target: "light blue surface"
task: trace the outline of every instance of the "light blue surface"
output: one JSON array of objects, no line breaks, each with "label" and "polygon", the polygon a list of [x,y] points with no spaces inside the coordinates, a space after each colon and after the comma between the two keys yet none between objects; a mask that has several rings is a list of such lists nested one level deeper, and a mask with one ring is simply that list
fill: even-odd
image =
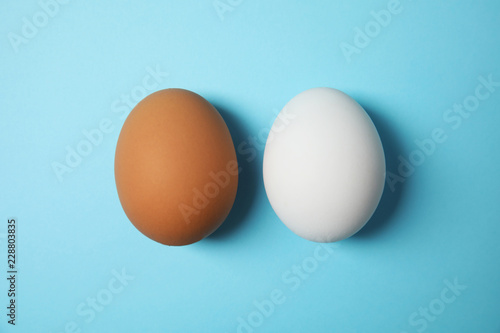
[{"label": "light blue surface", "polygon": [[[22,37],[23,17],[30,21],[43,9],[37,1],[3,1],[0,5],[0,135],[1,143],[0,257],[2,277],[6,275],[6,241],[7,219],[14,216],[18,222],[18,290],[16,327],[7,324],[7,280],[0,282],[0,332],[236,332],[242,320],[248,324],[240,332],[500,332],[500,204],[499,148],[500,138],[500,86],[496,88],[460,126],[445,111],[475,92],[480,76],[500,82],[500,1],[401,1],[399,12],[379,31],[373,30],[370,44],[346,58],[340,45],[354,44],[356,27],[377,29],[370,12],[393,6],[391,1],[222,1],[234,5],[220,17],[211,1],[137,1],[133,2],[69,1],[45,22],[43,14],[36,17],[44,26],[16,47],[11,33]],[[127,219],[118,201],[113,174],[114,149],[123,120],[119,114],[131,110],[120,101],[121,96],[139,92],[144,78],[155,68],[170,75],[158,77],[154,90],[178,86],[198,92],[219,108],[233,135],[236,146],[245,142],[256,154],[240,154],[241,182],[235,207],[225,225],[209,238],[189,247],[173,248],[154,243],[138,232]],[[325,249],[296,236],[277,219],[266,197],[262,181],[263,137],[278,112],[295,94],[318,85],[341,89],[359,101],[373,118],[385,146],[388,171],[398,174],[398,155],[408,160],[417,147],[414,141],[430,138],[435,128],[441,128],[447,136],[404,183],[396,183],[394,193],[387,187],[376,215],[358,235]],[[75,150],[85,137],[82,131],[95,129],[108,118],[113,128],[72,171],[57,178],[52,163],[65,163],[67,145]],[[85,302],[97,297],[107,305],[94,311]],[[123,271],[134,279],[121,283],[113,276]],[[451,291],[447,285],[456,282],[467,289]],[[297,273],[295,266],[304,264],[309,273]],[[270,315],[269,303],[273,298],[278,303]],[[421,311],[432,307],[427,317]]]}]

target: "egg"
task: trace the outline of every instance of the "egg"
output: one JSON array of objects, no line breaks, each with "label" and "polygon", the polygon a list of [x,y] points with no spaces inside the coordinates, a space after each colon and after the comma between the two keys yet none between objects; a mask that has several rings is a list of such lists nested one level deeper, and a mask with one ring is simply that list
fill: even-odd
[{"label": "egg", "polygon": [[277,117],[269,134],[264,151],[263,174],[265,188],[270,204],[277,215],[286,226],[300,237],[316,242],[334,242],[350,237],[362,228],[373,214],[380,200],[384,188],[385,178],[385,161],[383,147],[376,128],[368,115],[358,103],[343,92],[330,88],[314,88],[301,93],[289,101]]},{"label": "egg", "polygon": [[179,246],[194,243],[208,236],[222,224],[231,209],[235,199],[238,182],[238,166],[233,142],[229,131],[221,115],[207,100],[193,92],[181,89],[166,89],[151,94],[138,103],[128,116],[120,132],[115,153],[115,179],[119,200],[127,217],[138,230],[148,237],[162,244]]}]

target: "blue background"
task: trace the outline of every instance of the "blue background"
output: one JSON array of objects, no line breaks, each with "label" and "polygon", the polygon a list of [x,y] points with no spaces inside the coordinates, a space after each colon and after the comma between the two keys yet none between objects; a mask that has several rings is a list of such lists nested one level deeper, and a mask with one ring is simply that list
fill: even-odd
[{"label": "blue background", "polygon": [[[6,323],[7,280],[0,281],[0,332],[237,332],[240,318],[255,325],[241,332],[500,332],[500,242],[500,186],[498,145],[500,141],[500,87],[455,129],[442,118],[446,110],[475,92],[480,75],[500,81],[500,1],[401,1],[402,10],[347,62],[340,43],[354,43],[356,27],[364,28],[373,18],[369,13],[387,8],[388,1],[237,1],[220,17],[211,1],[73,1],[59,5],[58,12],[40,27],[25,43],[12,47],[12,33],[22,37],[23,17],[30,21],[43,9],[37,1],[3,1],[0,5],[0,186],[0,248],[3,277],[6,271],[6,242],[7,218],[18,219],[18,315],[15,329]],[[225,224],[207,239],[193,245],[178,248],[159,245],[139,233],[127,219],[119,203],[113,176],[114,151],[123,119],[115,111],[122,95],[137,93],[149,70],[157,67],[169,76],[161,77],[155,90],[178,86],[201,94],[218,108],[228,124],[236,146],[245,141],[257,155],[240,155],[240,187],[234,208]],[[266,197],[262,180],[263,140],[278,111],[298,92],[317,86],[335,87],[351,95],[367,110],[379,130],[385,148],[388,171],[397,173],[399,155],[406,159],[417,147],[414,141],[428,139],[435,128],[442,128],[448,136],[403,183],[398,183],[393,193],[386,187],[381,204],[369,224],[355,236],[329,247],[332,253],[294,235],[277,219]],[[53,162],[64,164],[68,146],[74,149],[86,138],[82,131],[96,129],[104,118],[111,120],[113,128],[72,171],[59,179],[53,169]],[[255,303],[266,304],[273,290],[281,290],[284,299],[268,317],[258,313]],[[92,319],[77,310],[97,295],[108,302]],[[124,271],[133,278],[115,295],[106,290],[115,282],[113,273]],[[449,305],[438,300],[454,280],[465,287]],[[292,268],[305,262],[311,272],[291,284]],[[433,306],[439,313],[430,320],[417,313],[419,309]],[[316,250],[328,258],[322,261],[312,259]]]}]

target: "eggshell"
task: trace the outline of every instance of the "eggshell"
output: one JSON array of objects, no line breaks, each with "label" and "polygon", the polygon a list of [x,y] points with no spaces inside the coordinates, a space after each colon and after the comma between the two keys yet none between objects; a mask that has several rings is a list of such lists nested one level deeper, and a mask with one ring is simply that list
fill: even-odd
[{"label": "eggshell", "polygon": [[136,228],[149,238],[167,245],[187,245],[198,241],[209,235],[221,225],[227,216],[234,202],[238,183],[238,168],[234,146],[228,129],[223,119],[216,109],[202,97],[190,91],[179,89],[166,89],[154,93],[146,97],[131,111],[122,128],[117,144],[115,158],[115,179],[119,198],[126,215]]},{"label": "eggshell", "polygon": [[377,207],[383,191],[385,179],[385,161],[383,149],[378,133],[370,118],[359,104],[343,92],[329,88],[314,88],[297,95],[283,109],[274,123],[266,143],[263,166],[263,174],[266,193],[274,210],[283,223],[296,234],[306,239],[317,242],[333,242],[349,237],[361,229],[370,218]]}]

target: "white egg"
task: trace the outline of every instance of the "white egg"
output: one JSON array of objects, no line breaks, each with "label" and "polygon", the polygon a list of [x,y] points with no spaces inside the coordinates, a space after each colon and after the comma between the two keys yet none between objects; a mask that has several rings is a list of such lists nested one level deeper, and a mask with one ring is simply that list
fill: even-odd
[{"label": "white egg", "polygon": [[292,99],[279,114],[271,129],[264,151],[263,174],[266,193],[274,210],[283,223],[296,234],[306,239],[317,242],[332,242],[341,240],[351,236],[361,229],[371,217],[379,202],[383,191],[385,179],[385,161],[383,149],[378,133],[369,116],[357,102],[343,92],[329,88],[314,88],[301,93]]}]

